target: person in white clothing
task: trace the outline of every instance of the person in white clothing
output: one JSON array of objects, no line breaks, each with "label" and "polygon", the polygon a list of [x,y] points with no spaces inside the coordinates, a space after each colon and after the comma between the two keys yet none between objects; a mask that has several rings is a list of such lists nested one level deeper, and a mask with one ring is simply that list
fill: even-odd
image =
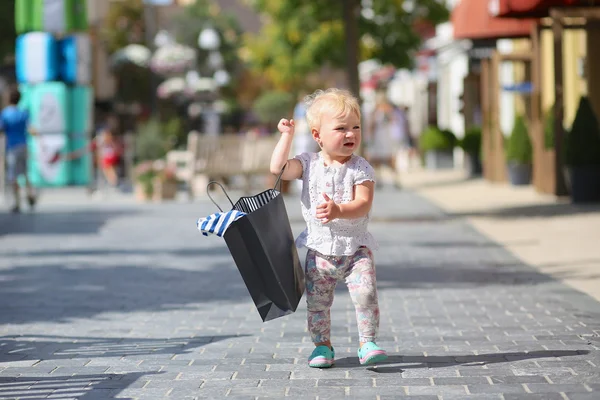
[{"label": "person in white clothing", "polygon": [[346,90],[335,89],[319,90],[306,98],[306,116],[312,137],[321,149],[318,153],[304,152],[289,160],[288,156],[295,132],[295,120],[282,119],[278,125],[281,137],[272,154],[270,169],[273,174],[279,174],[283,169],[282,180],[302,179],[301,209],[308,228],[297,238],[296,245],[308,248],[305,268],[308,314],[308,327],[316,347],[308,360],[310,367],[326,368],[334,364],[335,353],[330,341],[330,310],[338,280],[345,280],[356,310],[360,346],[358,350],[358,356],[361,364],[371,364],[385,360],[388,354],[375,343],[379,325],[379,313],[374,262],[372,252],[377,246],[374,238],[367,230],[374,194],[375,178],[374,170],[365,159],[354,154],[361,144],[361,113],[357,99]]}]

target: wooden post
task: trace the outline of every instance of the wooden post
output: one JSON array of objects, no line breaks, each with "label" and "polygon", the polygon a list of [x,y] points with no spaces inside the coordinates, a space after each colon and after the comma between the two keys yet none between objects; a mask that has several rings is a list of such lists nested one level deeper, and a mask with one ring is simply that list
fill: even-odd
[{"label": "wooden post", "polygon": [[484,178],[489,181],[493,181],[492,152],[491,140],[492,136],[490,114],[490,58],[485,58],[481,60],[481,92],[482,114],[482,163]]},{"label": "wooden post", "polygon": [[544,171],[543,159],[545,148],[543,126],[543,114],[541,110],[541,68],[540,59],[541,55],[540,46],[540,40],[541,30],[539,24],[535,24],[532,28],[531,33],[531,50],[532,54],[531,69],[532,92],[530,98],[530,136],[532,141],[533,155],[533,184],[536,190],[544,193],[544,184],[545,176],[551,171]]},{"label": "wooden post", "polygon": [[504,155],[504,140],[499,121],[500,80],[499,78],[500,60],[500,55],[496,49],[492,53],[490,73],[490,109],[491,127],[493,168],[493,180],[496,182],[502,182],[506,180],[506,161]]},{"label": "wooden post", "polygon": [[563,84],[563,26],[560,19],[554,18],[552,28],[553,28],[554,56],[555,88],[554,126],[554,134],[555,166],[554,170],[555,176],[555,195],[560,196],[564,196],[568,194],[565,182],[563,171],[564,160],[563,159],[563,147],[564,129],[563,125],[564,113]]},{"label": "wooden post", "polygon": [[586,34],[587,38],[586,43],[586,75],[588,87],[588,96],[596,116],[600,117],[600,52],[597,50],[600,42],[600,21],[588,21],[586,27]]}]

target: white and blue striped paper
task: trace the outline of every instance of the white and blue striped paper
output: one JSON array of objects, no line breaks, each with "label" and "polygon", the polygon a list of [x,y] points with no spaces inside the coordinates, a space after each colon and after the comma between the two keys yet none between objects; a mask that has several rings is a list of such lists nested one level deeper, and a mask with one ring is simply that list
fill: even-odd
[{"label": "white and blue striped paper", "polygon": [[227,229],[233,222],[246,215],[246,213],[235,210],[225,212],[212,214],[207,217],[198,219],[197,224],[197,228],[204,236],[208,236],[211,234],[215,234],[220,237],[222,237]]}]

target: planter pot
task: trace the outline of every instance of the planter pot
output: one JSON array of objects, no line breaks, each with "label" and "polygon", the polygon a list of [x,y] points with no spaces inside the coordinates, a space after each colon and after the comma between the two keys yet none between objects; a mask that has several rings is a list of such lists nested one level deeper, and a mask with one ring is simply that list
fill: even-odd
[{"label": "planter pot", "polygon": [[467,170],[469,177],[476,177],[481,175],[482,173],[482,166],[480,157],[478,153],[469,153],[466,158],[467,164]]},{"label": "planter pot", "polygon": [[178,186],[177,181],[166,181],[156,178],[153,182],[153,189],[152,200],[159,202],[165,200],[173,200],[177,193]]},{"label": "planter pot", "polygon": [[525,185],[530,185],[532,178],[532,164],[522,164],[510,162],[507,166],[508,173],[511,184],[516,186]]},{"label": "planter pot", "polygon": [[571,198],[574,203],[600,202],[600,166],[567,166],[568,173],[567,175],[571,194]]},{"label": "planter pot", "polygon": [[152,196],[146,192],[145,186],[142,184],[138,182],[137,181],[134,185],[134,191],[135,199],[139,202],[147,202],[151,200]]},{"label": "planter pot", "polygon": [[453,151],[451,150],[430,150],[425,153],[425,165],[427,169],[431,170],[450,169],[454,168]]}]

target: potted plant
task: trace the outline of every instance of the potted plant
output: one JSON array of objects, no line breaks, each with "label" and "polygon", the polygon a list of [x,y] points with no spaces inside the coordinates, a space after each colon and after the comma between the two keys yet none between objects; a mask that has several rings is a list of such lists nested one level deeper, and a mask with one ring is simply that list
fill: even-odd
[{"label": "potted plant", "polygon": [[426,168],[434,170],[439,169],[446,169],[454,167],[453,158],[453,149],[456,144],[456,137],[448,130],[441,131],[438,127],[429,126],[422,134],[419,140],[419,147],[425,159]]},{"label": "potted plant", "polygon": [[155,161],[147,161],[140,163],[135,167],[134,174],[135,181],[134,190],[136,198],[140,201],[160,201],[168,199],[174,199],[176,195],[178,182],[176,178],[175,169],[167,165],[161,160]]},{"label": "potted plant", "polygon": [[513,185],[527,185],[531,183],[532,175],[532,147],[524,117],[520,115],[516,117],[512,133],[508,140],[506,152],[508,174],[510,181]]},{"label": "potted plant", "polygon": [[171,200],[175,198],[177,193],[178,185],[175,168],[166,164],[161,160],[154,163],[156,173],[153,179],[152,186],[153,190],[152,195],[152,199],[157,202],[164,200]]},{"label": "potted plant", "polygon": [[134,192],[135,196],[138,201],[148,201],[152,198],[153,192],[153,182],[155,175],[156,175],[152,165],[152,161],[145,161],[136,165],[134,169]]},{"label": "potted plant", "polygon": [[571,190],[571,198],[574,203],[591,202],[600,202],[600,127],[596,116],[588,98],[584,96],[580,100],[577,112],[570,131],[566,137],[565,149],[566,151],[565,158],[567,169],[567,175]]},{"label": "potted plant", "polygon": [[468,172],[470,177],[480,176],[482,172],[481,156],[480,158],[481,150],[482,134],[481,127],[475,126],[466,130],[464,138],[460,142],[461,147],[467,156]]}]

